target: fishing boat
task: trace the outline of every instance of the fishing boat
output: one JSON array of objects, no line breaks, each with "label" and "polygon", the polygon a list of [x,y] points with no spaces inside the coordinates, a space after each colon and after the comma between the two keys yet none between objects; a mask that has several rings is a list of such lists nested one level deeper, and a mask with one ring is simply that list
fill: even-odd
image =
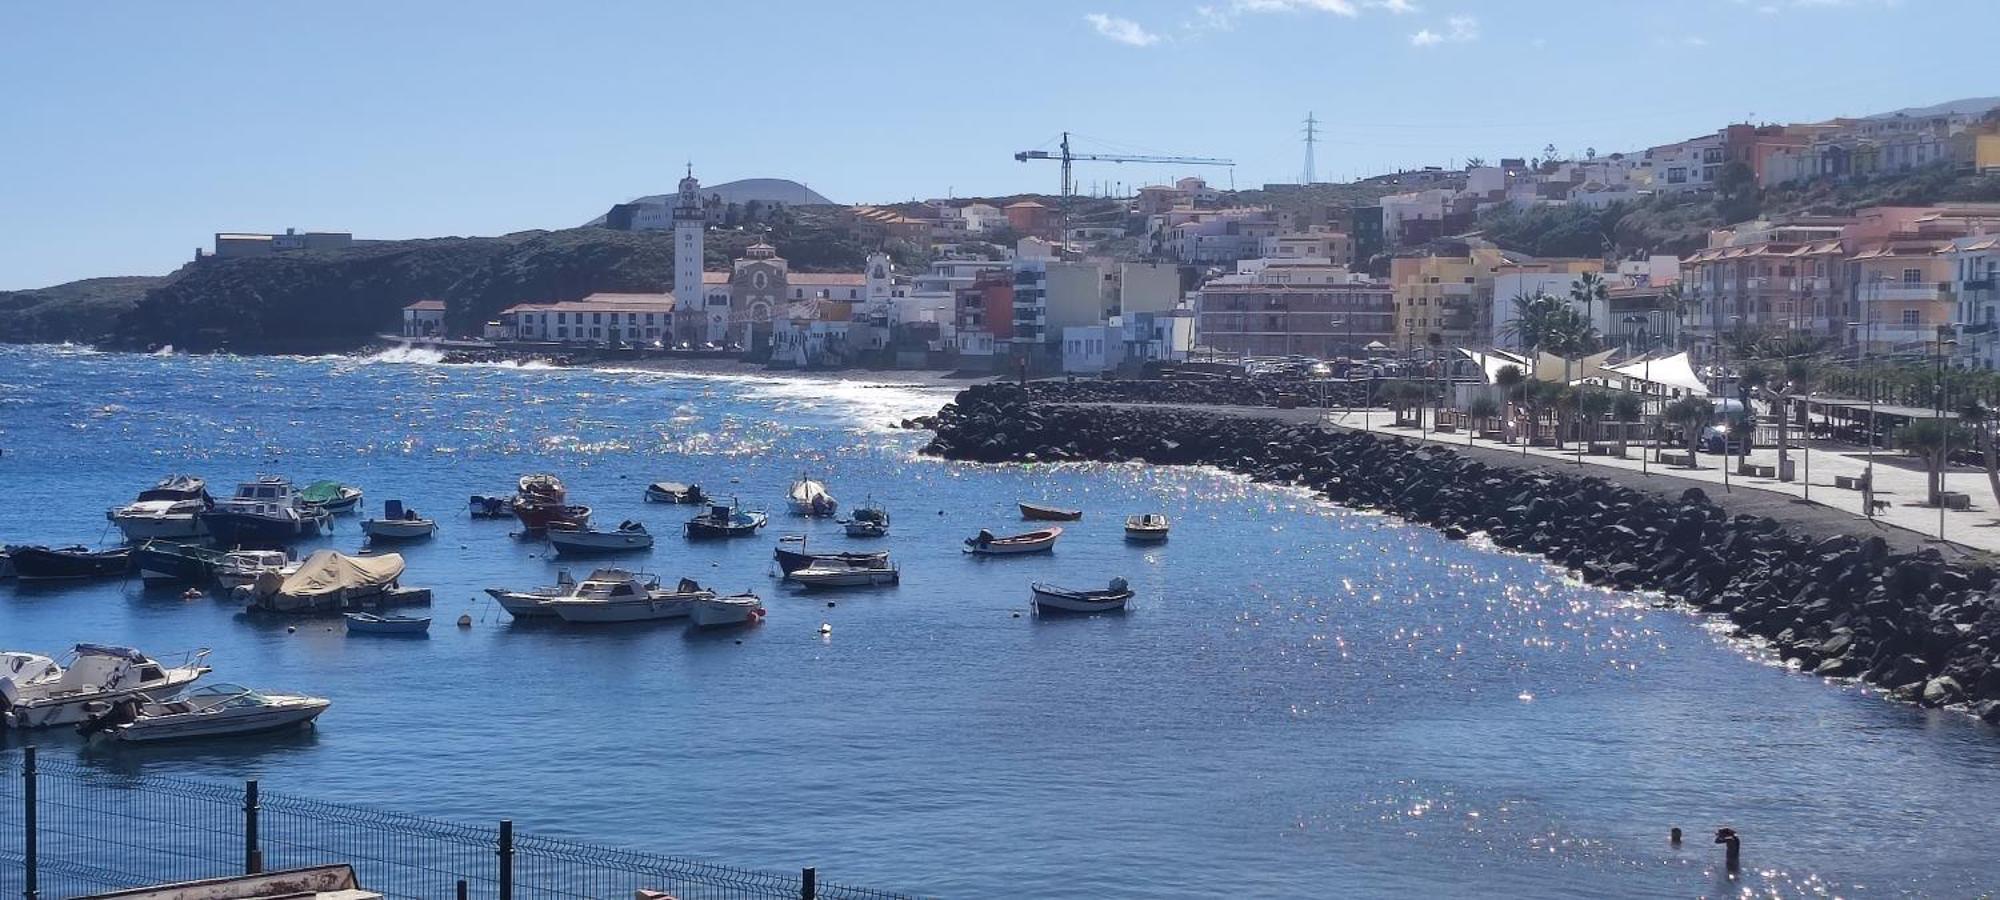
[{"label": "fishing boat", "polygon": [[533,474],[520,477],[517,492],[510,505],[511,511],[527,531],[540,532],[552,526],[587,527],[591,510],[587,506],[568,504],[566,500],[566,490],[560,480],[549,474]]},{"label": "fishing boat", "polygon": [[1083,514],[1080,510],[1063,508],[1042,504],[1019,502],[1018,505],[1023,519],[1039,521],[1072,521],[1079,520]]},{"label": "fishing boat", "polygon": [[672,482],[657,482],[649,485],[645,490],[644,499],[649,502],[680,504],[698,504],[706,501],[707,497],[699,486]]},{"label": "fishing boat", "polygon": [[404,506],[401,500],[392,499],[384,502],[382,517],[362,521],[359,525],[372,541],[409,541],[427,539],[433,536],[437,528],[436,521],[421,516],[413,509]]},{"label": "fishing boat", "polygon": [[195,545],[163,540],[148,540],[134,549],[132,556],[134,566],[146,582],[174,582],[194,584],[206,584],[216,579],[218,569],[229,556],[225,552]]},{"label": "fishing boat", "polygon": [[195,539],[207,534],[199,515],[212,507],[214,501],[208,494],[203,480],[192,476],[174,475],[163,479],[151,488],[141,492],[132,503],[106,511],[106,516],[131,543],[151,539]]},{"label": "fishing boat", "polygon": [[331,705],[328,699],[302,695],[268,694],[235,683],[219,682],[200,685],[168,700],[130,698],[108,706],[103,712],[79,724],[78,731],[86,735],[103,733],[118,741],[138,743],[262,733],[310,724]]},{"label": "fishing boat", "polygon": [[782,572],[788,574],[822,561],[842,564],[867,565],[884,563],[888,556],[888,551],[823,553],[813,553],[800,550],[791,550],[781,545],[775,549],[774,555]]},{"label": "fishing boat", "polygon": [[836,513],[838,506],[837,501],[828,491],[824,483],[810,478],[802,473],[799,479],[792,484],[786,497],[792,514],[810,517],[831,517]]},{"label": "fishing boat", "polygon": [[276,476],[266,476],[239,485],[234,496],[217,503],[214,508],[200,514],[201,521],[218,546],[231,548],[278,549],[300,540],[318,535],[323,528],[330,527],[331,514],[322,508],[303,503],[286,479]]},{"label": "fishing boat", "polygon": [[22,581],[73,580],[114,577],[126,574],[130,568],[132,547],[97,550],[82,546],[55,548],[40,546],[19,546],[9,550],[16,578]]},{"label": "fishing boat", "polygon": [[350,612],[343,614],[348,634],[414,635],[427,633],[431,623],[431,617],[416,617],[400,615],[379,615],[362,612]]},{"label": "fishing boat", "polygon": [[1038,582],[1031,585],[1031,599],[1037,613],[1096,613],[1123,610],[1133,594],[1124,577],[1110,579],[1108,590],[1073,590]]},{"label": "fishing boat", "polygon": [[75,724],[89,717],[92,704],[104,704],[148,694],[171,695],[208,673],[206,649],[190,652],[179,666],[167,666],[132,648],[88,643],[77,644],[63,662],[32,653],[0,652],[0,715],[0,720],[11,727],[32,728]]},{"label": "fishing boat", "polygon": [[694,600],[715,595],[691,579],[682,579],[674,590],[660,589],[657,576],[647,576],[644,580],[627,572],[624,580],[613,583],[608,591],[551,599],[545,606],[564,622],[595,624],[652,621],[690,616]]},{"label": "fishing boat", "polygon": [[470,516],[475,519],[499,519],[512,517],[512,498],[500,496],[471,495],[468,505]]},{"label": "fishing boat", "polygon": [[690,609],[691,624],[696,627],[720,627],[761,621],[767,612],[762,601],[756,594],[746,593],[740,595],[699,597],[692,601]]},{"label": "fishing boat", "polygon": [[[331,550],[319,550],[303,561],[293,573],[282,577],[266,573],[246,588],[236,591],[255,608],[279,612],[306,612],[342,610],[400,602],[428,601],[428,592],[412,592],[411,596],[404,596],[398,582],[406,564],[400,554],[390,553],[364,557],[353,557]],[[421,601],[413,594],[423,594]]]},{"label": "fishing boat", "polygon": [[685,527],[686,538],[697,539],[739,537],[752,535],[767,524],[768,518],[765,513],[756,511],[745,511],[734,505],[726,506],[717,504],[711,506],[708,511],[698,515],[688,521]]},{"label": "fishing boat", "polygon": [[489,588],[484,591],[503,607],[513,618],[556,618],[556,613],[547,605],[554,600],[608,595],[620,585],[631,581],[635,576],[627,570],[615,568],[603,568],[592,571],[582,582],[576,582],[566,569],[559,571],[556,585],[524,591],[513,591],[501,588]]},{"label": "fishing boat", "polygon": [[899,582],[899,568],[885,559],[873,563],[861,564],[822,559],[816,561],[804,568],[787,573],[787,578],[807,588],[844,587],[894,584]]},{"label": "fishing boat", "polygon": [[616,530],[607,531],[553,526],[548,529],[548,539],[558,555],[575,556],[647,550],[653,548],[654,538],[640,523],[626,519]]},{"label": "fishing boat", "polygon": [[225,588],[230,589],[251,584],[266,572],[274,573],[281,578],[298,571],[299,563],[283,551],[263,550],[228,551],[215,566],[214,573],[217,582]]},{"label": "fishing boat", "polygon": [[1004,537],[997,537],[984,528],[974,537],[965,540],[964,552],[980,555],[1016,555],[1051,551],[1063,530],[1059,527],[1050,528]]},{"label": "fishing boat", "polygon": [[849,537],[879,537],[886,536],[889,530],[890,518],[886,509],[874,502],[872,497],[856,508],[850,518],[840,521]]},{"label": "fishing boat", "polygon": [[1167,519],[1163,514],[1148,513],[1128,516],[1124,523],[1125,539],[1136,542],[1155,542],[1167,539],[1170,527]]},{"label": "fishing boat", "polygon": [[357,510],[363,498],[361,489],[323,480],[308,485],[299,491],[299,499],[301,503],[322,509],[333,515],[351,514]]}]

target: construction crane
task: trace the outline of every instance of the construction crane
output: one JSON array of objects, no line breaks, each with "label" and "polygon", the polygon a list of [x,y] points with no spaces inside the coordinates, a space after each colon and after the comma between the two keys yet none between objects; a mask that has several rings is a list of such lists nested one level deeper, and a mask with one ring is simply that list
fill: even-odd
[{"label": "construction crane", "polygon": [[1071,152],[1069,132],[1063,132],[1058,153],[1054,153],[1044,150],[1032,150],[1015,153],[1015,160],[1025,162],[1031,160],[1060,160],[1062,164],[1060,197],[1065,206],[1074,192],[1072,169],[1074,161],[1090,161],[1124,163],[1145,163],[1183,165],[1234,166],[1233,160],[1216,158],[1164,156],[1096,154],[1080,154]]}]

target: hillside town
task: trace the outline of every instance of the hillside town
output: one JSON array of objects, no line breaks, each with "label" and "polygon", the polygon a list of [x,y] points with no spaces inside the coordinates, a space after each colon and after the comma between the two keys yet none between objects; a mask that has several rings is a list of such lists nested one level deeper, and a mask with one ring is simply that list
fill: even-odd
[{"label": "hillside town", "polygon": [[[1994,325],[2000,260],[2000,202],[1954,202],[1763,214],[1712,229],[1691,252],[1613,250],[1608,235],[1599,254],[1539,257],[1503,248],[1479,227],[1496,210],[1602,209],[1665,197],[1716,197],[1806,183],[1839,184],[1927,171],[2000,172],[2000,114],[1951,110],[1791,125],[1732,124],[1707,135],[1628,153],[1559,154],[1400,172],[1375,178],[1379,200],[1351,204],[1247,203],[1197,177],[1139,187],[1123,198],[1023,197],[809,208],[873,251],[855,271],[800,272],[769,243],[756,240],[724,269],[703,266],[708,237],[771,213],[706,195],[691,168],[671,197],[613,207],[602,227],[673,233],[675,280],[654,293],[611,292],[517,304],[472,337],[516,347],[635,347],[741,356],[784,368],[896,367],[1091,375],[1190,359],[1407,357],[1437,347],[1526,349],[1518,310],[1535,296],[1563,298],[1607,344],[1628,354],[1683,349],[1697,365],[1716,361],[1728,339],[1770,332],[1803,333],[1874,356],[1916,353],[1948,329],[1952,365],[1991,370],[2000,356]],[[346,235],[217,235],[215,256],[267,253],[345,239]],[[446,305],[425,299],[405,309],[404,337],[446,337]],[[921,266],[898,266],[891,247],[921,255]],[[1303,192],[1303,185],[1265,185],[1265,198]],[[1570,299],[1581,281],[1589,281],[1592,301]]]}]

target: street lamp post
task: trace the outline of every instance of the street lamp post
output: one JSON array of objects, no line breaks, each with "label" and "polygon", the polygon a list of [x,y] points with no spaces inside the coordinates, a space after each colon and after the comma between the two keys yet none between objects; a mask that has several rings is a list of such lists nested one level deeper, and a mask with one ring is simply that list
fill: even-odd
[{"label": "street lamp post", "polygon": [[1944,420],[1947,395],[1943,374],[1945,346],[1949,345],[1956,346],[1956,340],[1947,340],[1946,335],[1954,330],[1952,325],[1940,324],[1937,328],[1935,364],[1935,387],[1936,411],[1940,425],[1941,453],[1937,492],[1932,501],[1937,505],[1939,526],[1938,538],[1941,543],[1945,540],[1946,524],[1946,506],[1944,499],[1946,480],[1950,465],[1950,427]]},{"label": "street lamp post", "polygon": [[[1877,426],[1876,407],[1877,385],[1870,367],[1872,363],[1870,358],[1874,327],[1874,317],[1871,309],[1866,316],[1866,322],[1848,322],[1849,328],[1861,331],[1860,354],[1863,364],[1861,370],[1868,385],[1869,421],[1867,437],[1868,441],[1862,491],[1864,504],[1864,517],[1872,519],[1874,514],[1873,493],[1873,473]],[[1879,286],[1880,273],[1872,273],[1871,282]]]}]

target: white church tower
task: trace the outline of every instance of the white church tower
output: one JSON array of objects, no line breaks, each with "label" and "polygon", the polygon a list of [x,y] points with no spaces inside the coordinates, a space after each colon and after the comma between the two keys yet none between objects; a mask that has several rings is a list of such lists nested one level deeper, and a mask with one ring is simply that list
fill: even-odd
[{"label": "white church tower", "polygon": [[[712,321],[710,312],[704,308],[703,282],[705,217],[698,194],[699,182],[692,176],[690,163],[687,174],[681,181],[672,211],[675,250],[673,295],[678,309],[685,310],[695,322]],[[709,324],[709,339],[713,340],[714,326]]]}]

